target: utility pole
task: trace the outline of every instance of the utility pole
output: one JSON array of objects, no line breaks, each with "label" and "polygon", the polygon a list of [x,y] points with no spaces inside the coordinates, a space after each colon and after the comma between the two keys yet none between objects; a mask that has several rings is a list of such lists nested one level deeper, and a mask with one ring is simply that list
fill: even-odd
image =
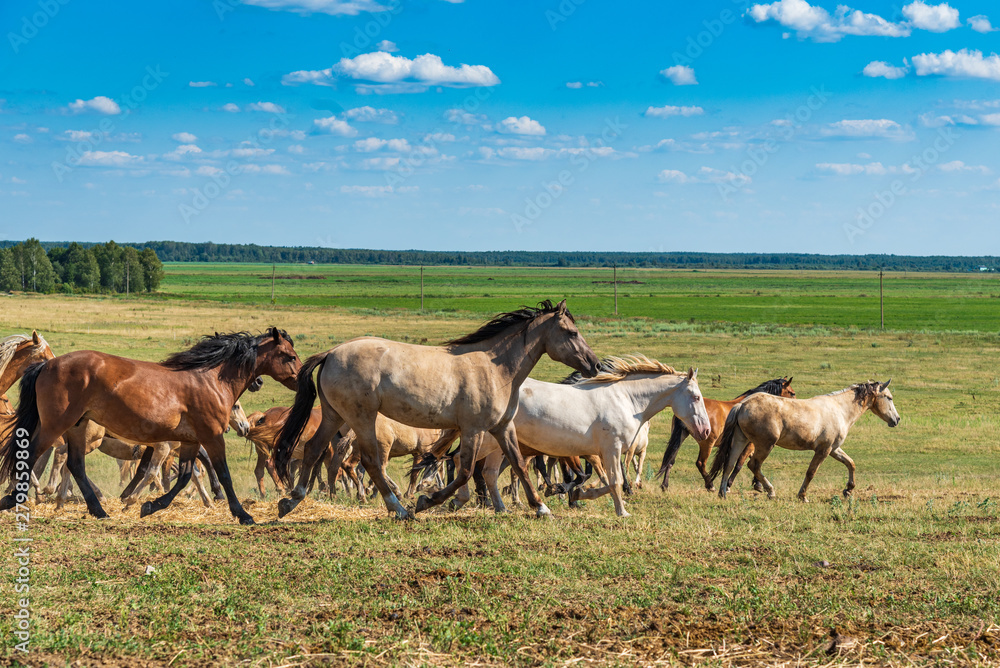
[{"label": "utility pole", "polygon": [[424,309],[424,268],[421,264],[420,271],[420,310],[423,311]]},{"label": "utility pole", "polygon": [[129,295],[130,279],[130,262],[126,261],[126,297],[130,296]]},{"label": "utility pole", "polygon": [[614,295],[614,315],[617,316],[618,314],[618,304],[617,281],[617,267],[616,263],[613,267],[613,273]]},{"label": "utility pole", "polygon": [[879,274],[880,282],[880,328],[884,331],[884,307],[883,284],[883,270],[880,269],[880,276]]},{"label": "utility pole", "polygon": [[272,267],[272,273],[271,296],[271,304],[275,304],[275,276],[276,266],[273,262]]}]

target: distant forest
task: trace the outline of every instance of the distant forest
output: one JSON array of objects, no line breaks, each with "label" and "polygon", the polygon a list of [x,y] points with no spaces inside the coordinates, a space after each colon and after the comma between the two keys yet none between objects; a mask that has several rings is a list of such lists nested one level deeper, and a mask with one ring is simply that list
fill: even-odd
[{"label": "distant forest", "polygon": [[[993,257],[870,255],[829,255],[785,253],[618,252],[598,251],[576,252],[544,251],[495,251],[485,252],[348,249],[313,247],[279,247],[248,244],[228,244],[154,241],[129,245],[139,249],[149,249],[163,262],[228,262],[350,264],[490,266],[607,267],[611,266],[661,268],[716,269],[866,270],[976,272],[984,268],[989,271],[1000,270],[1000,258]],[[69,242],[41,242],[46,250],[69,247]],[[81,248],[96,247],[100,244],[78,243]],[[0,241],[0,248],[17,243]]]},{"label": "distant forest", "polygon": [[0,290],[7,291],[85,293],[125,293],[152,292],[157,289],[164,275],[162,264],[152,248],[138,249],[132,246],[116,244],[113,240],[105,244],[84,244],[72,243],[64,245],[39,242],[36,238],[18,243],[0,242]]}]

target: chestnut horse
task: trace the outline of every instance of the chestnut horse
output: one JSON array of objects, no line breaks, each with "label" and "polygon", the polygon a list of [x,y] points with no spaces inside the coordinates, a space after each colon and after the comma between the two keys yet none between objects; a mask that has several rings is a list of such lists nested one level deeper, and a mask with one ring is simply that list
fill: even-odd
[{"label": "chestnut horse", "polygon": [[[704,439],[695,439],[699,446],[699,453],[696,461],[696,465],[705,482],[705,486],[708,491],[714,491],[712,480],[706,467],[709,455],[722,433],[727,417],[734,407],[753,394],[762,393],[785,397],[793,398],[797,395],[791,387],[792,378],[787,377],[767,381],[739,395],[733,401],[722,401],[705,398],[705,404],[711,424],[711,433]],[[663,478],[661,489],[665,491],[668,487],[670,470],[674,464],[681,445],[690,432],[678,418],[674,417],[672,423],[672,432],[657,476]]]},{"label": "chestnut horse", "polygon": [[[28,367],[36,362],[53,359],[55,355],[44,338],[39,335],[36,330],[30,336],[22,335],[13,335],[0,340],[0,395],[4,395],[1,399],[6,400],[5,394],[24,373]],[[0,406],[0,412],[4,412]]]},{"label": "chestnut horse", "polygon": [[734,476],[737,462],[751,442],[755,446],[748,465],[756,480],[766,489],[769,498],[775,498],[774,488],[761,472],[761,466],[775,445],[792,450],[812,450],[814,454],[797,497],[806,502],[806,491],[819,466],[828,455],[846,465],[849,474],[847,486],[842,492],[847,498],[855,487],[853,460],[841,449],[851,427],[869,409],[891,427],[897,426],[901,419],[893,403],[893,396],[888,390],[891,379],[884,383],[873,381],[853,385],[840,391],[803,400],[755,394],[734,408],[727,419],[710,472],[712,479],[723,473],[718,496],[725,498]]},{"label": "chestnut horse", "polygon": [[[458,429],[461,433],[459,473],[444,489],[417,499],[416,512],[443,502],[470,479],[477,454],[487,433],[494,435],[524,486],[530,504],[540,517],[551,514],[531,484],[517,441],[513,419],[518,407],[518,390],[543,354],[591,376],[597,374],[598,360],[579,332],[563,300],[557,306],[546,300],[537,307],[526,307],[496,316],[476,331],[440,346],[421,346],[371,337],[351,340],[308,359],[299,375],[299,387],[291,414],[276,449],[275,462],[281,477],[290,482],[287,467],[294,445],[308,419],[318,392],[323,416],[319,430],[307,444],[297,487],[279,503],[279,516],[288,515],[307,493],[310,472],[331,437],[346,423],[355,432],[362,463],[390,510],[400,519],[413,518],[393,492],[384,472],[385,446],[377,439],[376,424],[378,413],[411,426],[430,429]],[[319,392],[311,375],[318,368]]]},{"label": "chestnut horse", "polygon": [[[204,447],[227,495],[231,512],[243,524],[253,524],[253,518],[243,510],[236,496],[226,461],[224,433],[233,405],[259,375],[268,375],[293,390],[301,363],[286,332],[273,328],[262,334],[237,333],[206,336],[189,350],[175,353],[159,364],[122,358],[94,351],[77,351],[29,367],[20,384],[20,401],[15,428],[0,452],[0,478],[14,476],[21,449],[26,451],[29,471],[39,455],[49,449],[60,436],[82,419],[91,419],[126,440],[141,443],[180,441],[180,473],[174,486],[166,495],[142,505],[141,517],[165,508],[189,481],[199,444]],[[92,515],[99,518],[107,517],[86,476],[83,449],[70,448],[67,463]],[[15,506],[15,496],[9,494],[0,501],[0,510]],[[17,503],[26,491],[18,490]]]}]

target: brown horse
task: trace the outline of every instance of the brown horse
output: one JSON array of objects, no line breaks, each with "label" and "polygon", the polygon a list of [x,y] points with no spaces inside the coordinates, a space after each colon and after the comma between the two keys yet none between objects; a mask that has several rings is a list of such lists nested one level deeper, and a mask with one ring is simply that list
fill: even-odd
[{"label": "brown horse", "polygon": [[[767,381],[741,394],[731,401],[722,401],[705,398],[705,404],[709,417],[711,428],[710,434],[704,439],[696,439],[699,449],[696,465],[705,482],[705,486],[708,491],[714,491],[712,480],[706,467],[709,455],[722,433],[727,418],[732,409],[750,396],[761,392],[773,395],[792,398],[797,396],[791,386],[792,379],[787,377]],[[679,449],[689,432],[680,420],[675,416],[672,422],[672,432],[657,477],[662,476],[661,490],[668,489],[670,471],[675,462]],[[746,455],[752,453],[752,447]]]},{"label": "brown horse", "polygon": [[766,490],[769,498],[775,498],[774,488],[761,472],[761,466],[775,445],[792,450],[812,450],[814,454],[797,498],[807,502],[806,491],[821,462],[829,455],[844,464],[849,472],[847,487],[842,492],[847,498],[855,487],[853,460],[841,449],[851,427],[869,409],[891,427],[897,426],[901,420],[888,389],[891,379],[884,383],[873,381],[853,385],[840,391],[803,400],[757,394],[750,397],[732,411],[727,419],[710,472],[712,479],[723,473],[718,496],[725,498],[733,479],[738,460],[752,442],[755,450],[747,465],[756,479]]},{"label": "brown horse", "polygon": [[531,484],[517,442],[513,419],[518,407],[518,390],[543,354],[592,376],[597,373],[598,360],[579,332],[564,302],[555,305],[545,300],[537,308],[527,307],[497,316],[475,332],[439,346],[421,346],[372,337],[352,340],[310,358],[299,373],[299,386],[292,412],[280,438],[275,457],[279,473],[290,482],[286,467],[295,444],[310,415],[318,390],[311,374],[317,369],[322,418],[320,428],[307,445],[298,483],[290,497],[279,502],[279,516],[288,515],[307,493],[310,472],[329,440],[345,423],[355,431],[363,465],[391,511],[401,520],[413,517],[392,491],[383,466],[386,456],[375,432],[378,413],[407,425],[430,429],[458,429],[461,434],[459,474],[446,488],[417,500],[417,512],[441,503],[467,482],[472,473],[476,455],[488,432],[496,438],[521,480],[531,505],[539,516],[551,514]]},{"label": "brown horse", "polygon": [[[3,397],[1,401],[6,401],[8,408],[10,405],[5,394],[24,373],[28,367],[37,362],[53,359],[55,355],[44,338],[39,335],[36,330],[30,336],[22,335],[13,335],[0,340],[0,393]],[[10,412],[4,410],[0,402],[0,412]]]},{"label": "brown horse", "polygon": [[[270,475],[279,493],[284,493],[285,489],[274,467],[273,452],[278,437],[288,418],[291,407],[277,406],[264,411],[251,414],[248,418],[250,427],[246,437],[254,445],[257,455],[257,462],[255,468],[255,476],[261,498],[266,498],[264,478],[265,471]],[[292,456],[292,460],[301,460],[305,442],[312,438],[321,423],[321,411],[316,407],[312,412],[305,428]],[[322,460],[328,460],[332,453],[326,452]]]},{"label": "brown horse", "polygon": [[[29,469],[40,454],[50,448],[57,438],[83,419],[90,419],[131,442],[146,443],[180,440],[180,474],[173,488],[166,495],[142,505],[141,517],[165,508],[189,481],[199,444],[204,447],[227,495],[232,514],[243,524],[254,523],[237,500],[226,461],[224,434],[233,405],[258,375],[268,375],[292,390],[296,387],[295,377],[302,366],[289,335],[273,327],[259,336],[243,333],[207,336],[187,351],[176,353],[159,364],[128,359],[93,351],[77,351],[29,367],[21,381],[16,427],[0,451],[0,478],[14,476],[20,450],[26,450]],[[90,514],[99,518],[107,517],[86,477],[83,450],[74,447],[68,451],[68,467],[86,501]],[[6,495],[0,502],[0,510],[13,507],[27,490],[17,489],[18,495]]]}]

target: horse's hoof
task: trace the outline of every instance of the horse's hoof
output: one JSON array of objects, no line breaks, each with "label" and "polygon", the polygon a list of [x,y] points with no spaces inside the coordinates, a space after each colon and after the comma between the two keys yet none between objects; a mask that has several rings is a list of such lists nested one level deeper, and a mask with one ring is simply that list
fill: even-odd
[{"label": "horse's hoof", "polygon": [[255,520],[251,516],[247,515],[247,516],[239,518],[239,522],[241,525],[248,526],[255,524]]},{"label": "horse's hoof", "polygon": [[110,519],[110,516],[105,512],[100,513],[102,514],[97,514],[93,515],[94,518],[98,520],[103,520]]},{"label": "horse's hoof", "polygon": [[227,498],[224,494],[220,493],[218,493],[214,495],[213,500],[216,501],[223,501],[227,500]]},{"label": "horse's hoof", "polygon": [[13,494],[9,494],[0,499],[0,511],[12,509],[16,505]]},{"label": "horse's hoof", "polygon": [[627,511],[623,510],[622,512],[618,514],[618,517],[624,518],[631,517],[631,514]]},{"label": "horse's hoof", "polygon": [[536,517],[542,519],[540,518],[549,519],[553,519],[553,516],[549,508],[543,503],[537,508],[536,513]]},{"label": "horse's hoof", "polygon": [[800,495],[799,494],[798,499],[799,501],[803,503],[809,503],[809,501],[806,496]]},{"label": "horse's hoof", "polygon": [[296,506],[298,504],[291,499],[287,498],[284,498],[279,501],[278,506],[278,517],[282,518],[291,512]]},{"label": "horse's hoof", "polygon": [[414,514],[408,510],[404,510],[404,512],[402,513],[397,512],[394,518],[398,521],[413,521],[415,518]]},{"label": "horse's hoof", "polygon": [[416,513],[422,512],[431,506],[430,499],[425,495],[421,495],[417,500],[415,508]]},{"label": "horse's hoof", "polygon": [[852,494],[852,490],[848,489],[844,489],[846,490],[843,490],[843,495],[845,498],[849,498]]},{"label": "horse's hoof", "polygon": [[568,492],[568,500],[570,507],[579,508],[580,490],[578,487],[572,487]]},{"label": "horse's hoof", "polygon": [[140,518],[143,518],[152,514],[156,511],[151,501],[147,501],[142,504],[140,510]]}]

